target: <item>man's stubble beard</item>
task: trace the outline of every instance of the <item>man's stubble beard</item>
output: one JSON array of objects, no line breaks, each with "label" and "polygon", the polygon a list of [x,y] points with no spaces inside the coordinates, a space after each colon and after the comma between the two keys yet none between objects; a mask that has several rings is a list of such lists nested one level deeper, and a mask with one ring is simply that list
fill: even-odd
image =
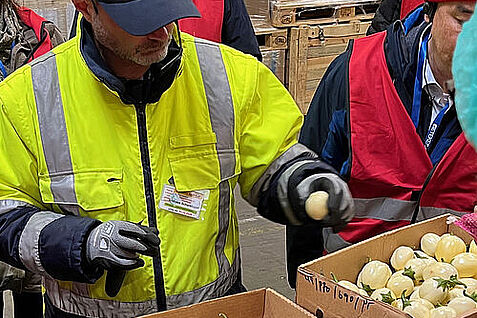
[{"label": "man's stubble beard", "polygon": [[127,48],[122,47],[108,32],[102,23],[101,18],[100,20],[97,15],[93,18],[92,25],[93,31],[96,41],[122,59],[127,60],[142,66],[147,66],[162,61],[167,55],[169,46],[172,40],[172,35],[169,35],[169,39],[167,45],[160,50],[154,50],[148,54],[143,53],[146,51],[157,48],[157,46],[151,45],[146,45]]}]

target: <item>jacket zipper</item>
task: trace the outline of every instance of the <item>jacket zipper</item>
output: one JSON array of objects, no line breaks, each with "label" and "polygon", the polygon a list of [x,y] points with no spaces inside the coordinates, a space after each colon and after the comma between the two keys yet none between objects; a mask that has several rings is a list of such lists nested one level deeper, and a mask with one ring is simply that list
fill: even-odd
[{"label": "jacket zipper", "polygon": [[[152,177],[148,139],[146,116],[146,104],[137,104],[135,106],[137,117],[137,122],[139,138],[139,142],[141,155],[141,163],[143,172],[148,220],[148,225],[157,229],[158,229],[155,203],[153,182]],[[153,258],[153,263],[155,284],[156,298],[158,309],[159,311],[163,311],[167,309],[163,275],[161,255],[159,251],[159,255]]]}]

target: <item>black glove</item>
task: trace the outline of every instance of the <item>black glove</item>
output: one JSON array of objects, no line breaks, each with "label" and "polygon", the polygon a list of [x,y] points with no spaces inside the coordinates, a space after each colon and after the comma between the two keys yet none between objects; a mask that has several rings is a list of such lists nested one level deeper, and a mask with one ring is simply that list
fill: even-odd
[{"label": "black glove", "polygon": [[158,233],[156,229],[125,221],[108,221],[94,228],[88,237],[86,245],[86,256],[89,265],[108,270],[108,274],[106,278],[106,292],[111,297],[116,296],[122,284],[126,271],[138,268],[144,266],[144,261],[140,258],[138,254],[154,257],[159,255],[159,249],[160,241],[158,237]]},{"label": "black glove", "polygon": [[331,173],[318,173],[308,177],[299,183],[295,188],[289,189],[289,195],[291,204],[293,209],[303,216],[306,215],[305,206],[305,202],[312,193],[319,191],[326,191],[329,195],[327,204],[329,213],[318,223],[324,227],[333,227],[335,232],[340,231],[347,223],[351,221],[354,216],[354,204],[351,194],[347,185],[338,175]]}]

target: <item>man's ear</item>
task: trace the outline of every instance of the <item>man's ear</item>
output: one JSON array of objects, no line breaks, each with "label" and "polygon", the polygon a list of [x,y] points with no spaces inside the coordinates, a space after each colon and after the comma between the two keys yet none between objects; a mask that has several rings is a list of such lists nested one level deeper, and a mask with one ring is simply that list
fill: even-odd
[{"label": "man's ear", "polygon": [[73,3],[75,7],[83,16],[89,23],[90,21],[91,23],[93,14],[96,14],[94,7],[93,1],[96,1],[94,0],[72,0]]}]

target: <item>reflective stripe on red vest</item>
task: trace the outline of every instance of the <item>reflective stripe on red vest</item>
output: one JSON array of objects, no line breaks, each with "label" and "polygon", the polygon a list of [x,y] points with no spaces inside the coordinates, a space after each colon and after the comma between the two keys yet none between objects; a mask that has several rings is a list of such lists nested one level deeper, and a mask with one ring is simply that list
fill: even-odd
[{"label": "reflective stripe on red vest", "polygon": [[350,180],[348,184],[356,203],[356,218],[338,235],[334,235],[328,230],[324,230],[325,247],[330,252],[390,230],[409,224],[418,203],[410,200],[413,192],[419,192],[424,188],[420,201],[418,220],[449,212],[456,213],[473,211],[476,199],[477,181],[477,154],[462,134],[456,139],[434,171],[431,161],[419,136],[394,86],[387,67],[384,50],[385,31],[355,41],[349,64],[350,108],[350,122],[352,157],[352,167]]},{"label": "reflective stripe on red vest", "polygon": [[34,31],[40,44],[33,54],[33,56],[30,60],[38,57],[46,53],[52,49],[52,45],[49,33],[43,28],[43,25],[47,20],[37,14],[32,10],[28,8],[24,7],[19,7],[17,10],[19,16],[23,23],[32,28]]},{"label": "reflective stripe on red vest", "polygon": [[201,15],[201,18],[190,18],[179,20],[180,29],[185,32],[197,37],[220,43],[222,39],[222,30],[224,14],[224,0],[193,0]]}]

